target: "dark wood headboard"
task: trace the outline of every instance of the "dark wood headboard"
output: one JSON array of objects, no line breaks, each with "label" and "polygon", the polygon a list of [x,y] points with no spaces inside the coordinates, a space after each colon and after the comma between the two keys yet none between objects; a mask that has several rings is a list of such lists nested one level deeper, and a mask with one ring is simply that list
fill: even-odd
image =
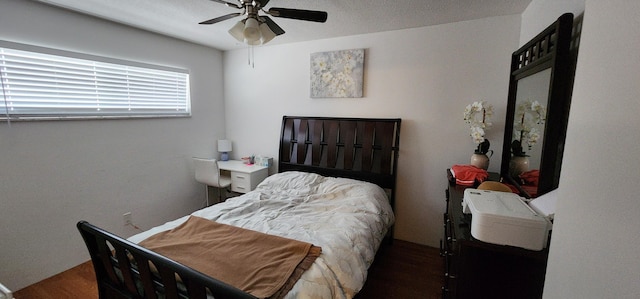
[{"label": "dark wood headboard", "polygon": [[283,116],[278,163],[278,172],[293,171],[300,171],[316,173],[327,176],[351,178],[374,183],[385,189],[391,190],[390,201],[393,208],[395,204],[395,196],[401,119],[354,118],[309,117],[289,116]]}]

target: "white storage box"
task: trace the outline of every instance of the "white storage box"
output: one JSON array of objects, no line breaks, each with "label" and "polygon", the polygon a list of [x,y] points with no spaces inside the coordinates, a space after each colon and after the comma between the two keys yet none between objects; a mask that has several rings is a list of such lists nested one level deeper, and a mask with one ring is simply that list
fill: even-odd
[{"label": "white storage box", "polygon": [[255,164],[259,166],[263,166],[270,167],[273,163],[273,158],[269,157],[259,156],[255,156]]},{"label": "white storage box", "polygon": [[551,222],[544,216],[537,213],[519,196],[513,193],[474,189],[469,188],[464,191],[463,206],[463,212],[472,214],[471,235],[478,240],[490,243],[513,246],[538,251],[546,248],[549,232],[552,226]]}]

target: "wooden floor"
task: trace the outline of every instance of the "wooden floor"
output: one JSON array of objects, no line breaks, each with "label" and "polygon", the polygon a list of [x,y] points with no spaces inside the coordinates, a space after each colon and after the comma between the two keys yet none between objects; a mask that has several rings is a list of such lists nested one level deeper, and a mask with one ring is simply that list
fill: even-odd
[{"label": "wooden floor", "polygon": [[[368,279],[363,289],[357,297],[358,299],[381,298],[402,298],[406,299],[417,298],[441,298],[441,287],[443,283],[443,261],[437,249],[403,241],[395,240],[391,245],[384,243],[381,247],[374,263],[371,267]],[[76,298],[89,299],[98,298],[93,267],[89,261],[78,266],[18,291],[14,293],[15,299],[53,299]]]},{"label": "wooden floor", "polygon": [[14,299],[42,299],[85,298],[87,299],[98,298],[98,294],[94,271],[91,262],[87,262],[80,265],[27,287],[14,293]]},{"label": "wooden floor", "polygon": [[442,298],[441,291],[444,280],[444,262],[437,249],[403,241],[396,240],[390,245],[385,242],[378,252],[376,259],[370,269],[368,277],[363,290],[355,297],[359,299],[396,298],[414,299],[412,298],[429,299]]}]

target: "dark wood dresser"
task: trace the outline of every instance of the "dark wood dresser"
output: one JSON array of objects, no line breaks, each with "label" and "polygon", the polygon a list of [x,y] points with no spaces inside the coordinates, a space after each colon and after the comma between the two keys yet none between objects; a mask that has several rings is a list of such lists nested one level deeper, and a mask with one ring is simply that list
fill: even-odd
[{"label": "dark wood dresser", "polygon": [[[544,282],[548,252],[548,248],[541,251],[533,251],[521,248],[487,243],[474,239],[471,235],[471,215],[462,213],[462,202],[465,186],[456,185],[447,169],[447,174],[449,183],[446,192],[446,210],[444,214],[444,238],[441,242],[441,254],[445,260],[443,298],[451,298],[496,299],[503,298],[514,299],[541,298]],[[491,172],[489,180],[499,180],[499,175]]]}]

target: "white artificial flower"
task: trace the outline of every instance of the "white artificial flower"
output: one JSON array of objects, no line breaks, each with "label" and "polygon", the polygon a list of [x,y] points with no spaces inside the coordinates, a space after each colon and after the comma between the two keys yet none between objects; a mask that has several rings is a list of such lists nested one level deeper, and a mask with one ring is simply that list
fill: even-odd
[{"label": "white artificial flower", "polygon": [[536,144],[538,141],[540,137],[540,135],[537,129],[535,128],[531,128],[531,130],[528,134],[528,144],[530,147]]},{"label": "white artificial flower", "polygon": [[471,132],[471,136],[473,140],[476,144],[482,143],[485,139],[485,131],[489,129],[492,125],[490,119],[493,114],[493,109],[492,105],[488,104],[484,101],[476,101],[466,106],[463,115],[465,122],[469,125]]},{"label": "white artificial flower", "polygon": [[520,141],[520,145],[527,145],[529,149],[538,142],[541,136],[540,135],[538,127],[544,124],[546,116],[546,108],[542,104],[535,100],[526,100],[518,105],[516,108],[516,113],[514,121],[513,131],[514,139]]}]

